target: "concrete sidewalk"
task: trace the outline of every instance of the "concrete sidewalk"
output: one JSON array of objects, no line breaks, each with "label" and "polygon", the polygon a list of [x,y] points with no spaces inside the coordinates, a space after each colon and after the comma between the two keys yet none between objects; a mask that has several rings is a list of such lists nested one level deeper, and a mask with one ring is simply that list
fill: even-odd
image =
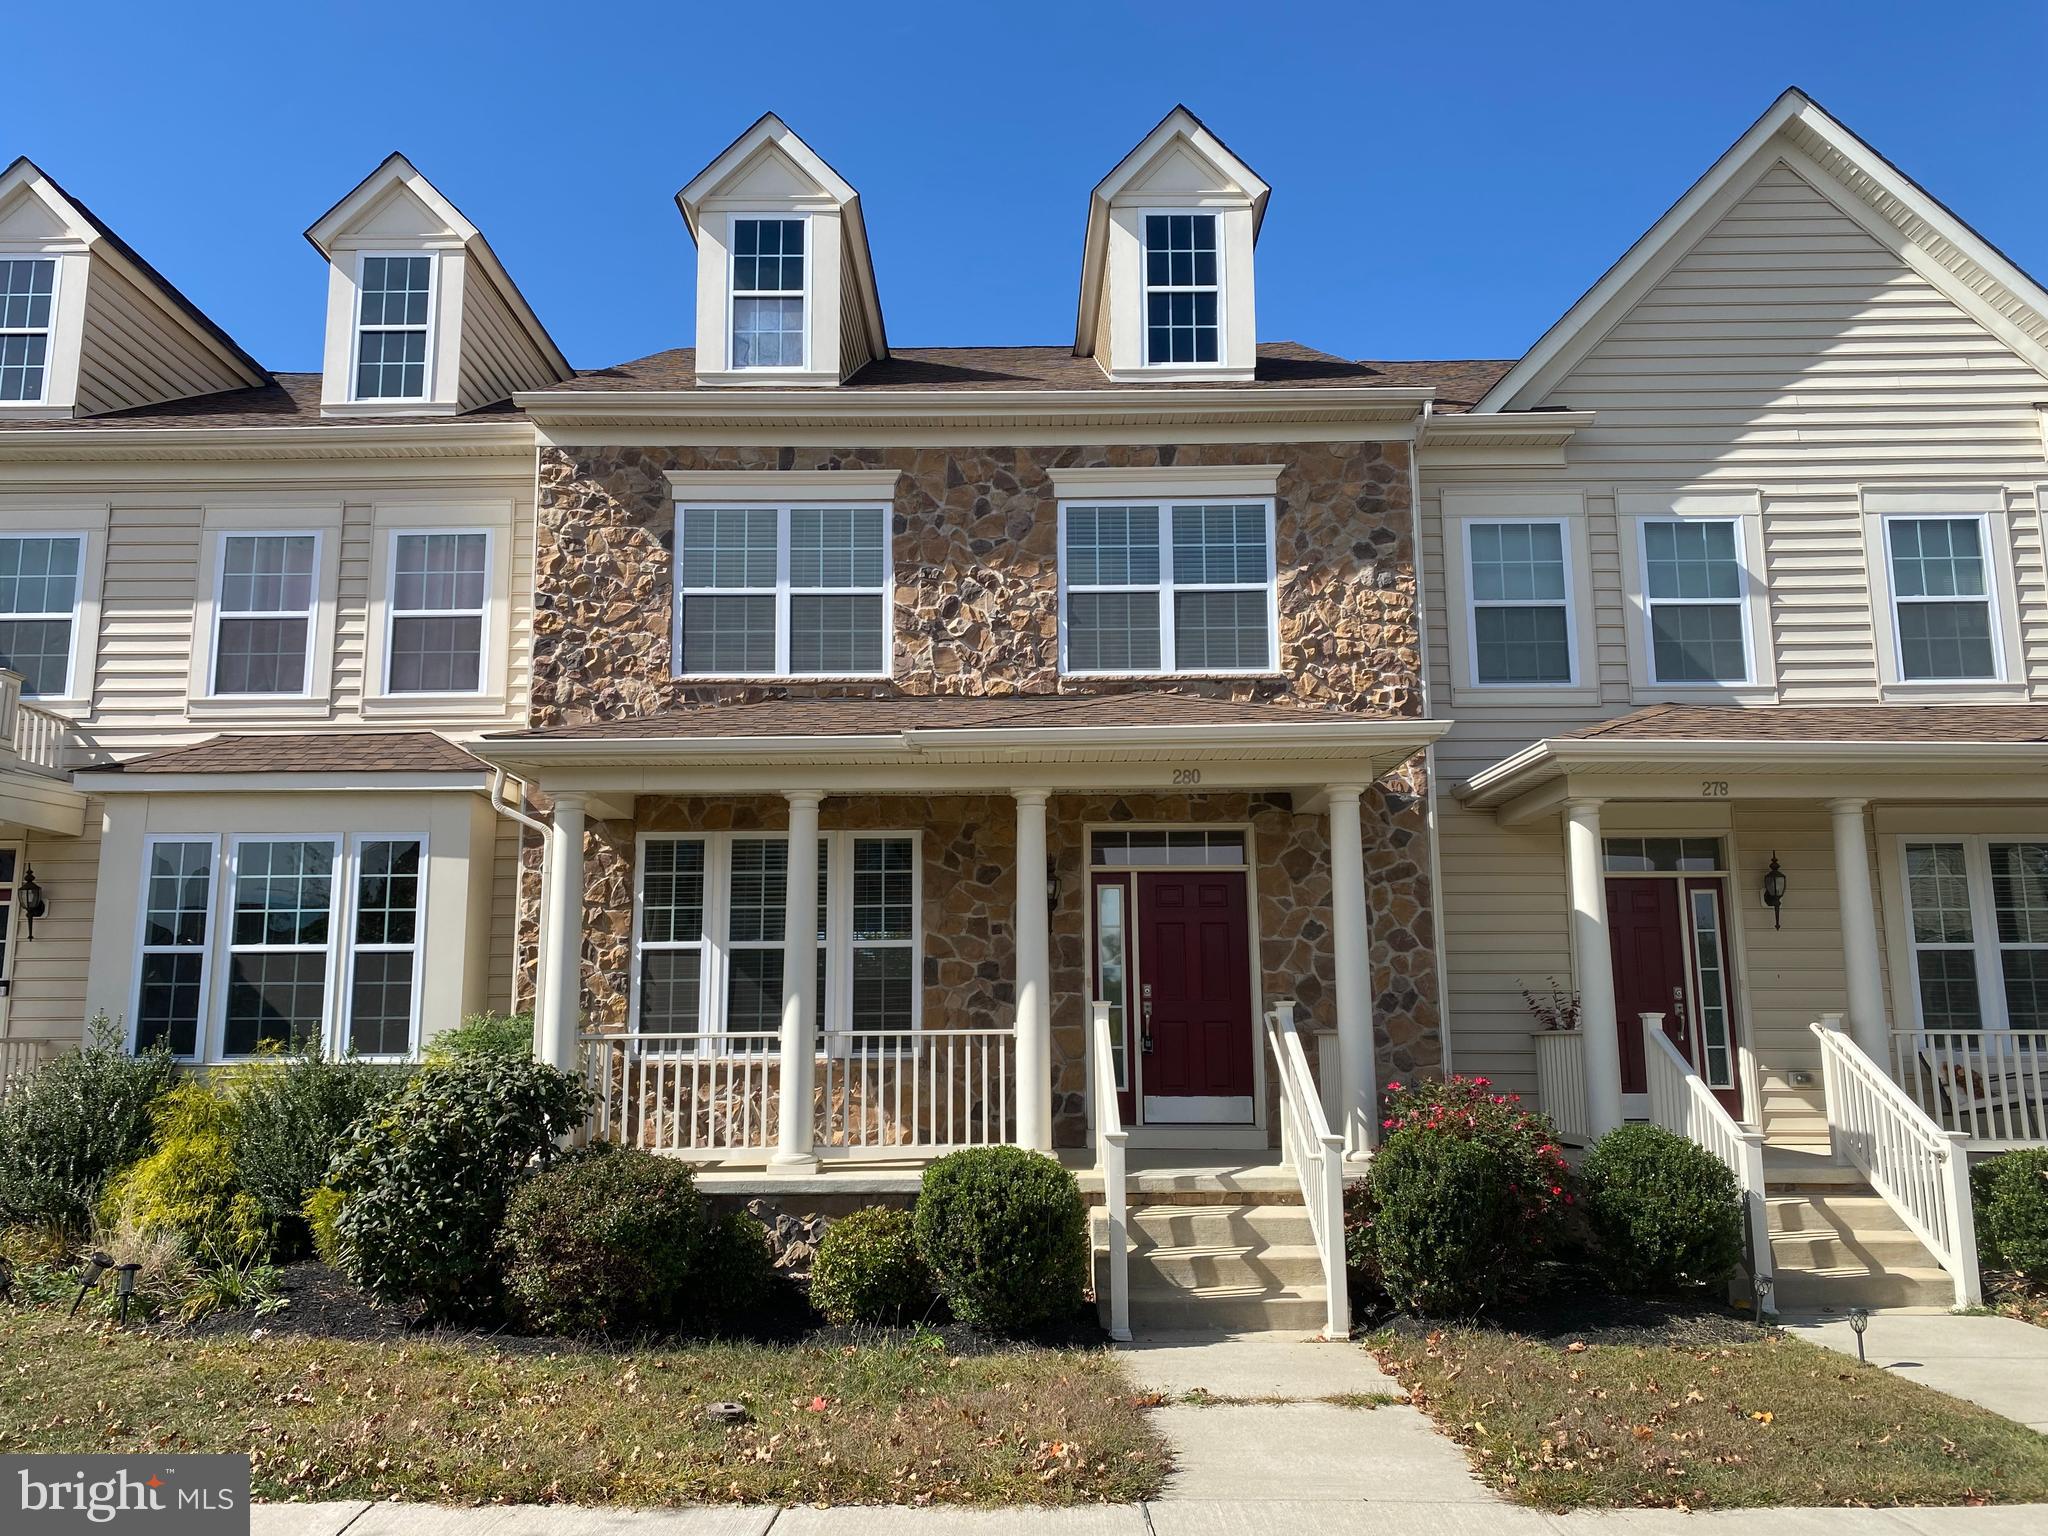
[{"label": "concrete sidewalk", "polygon": [[[2006,1317],[1880,1310],[1871,1314],[1864,1341],[1867,1358],[1872,1363],[2015,1420],[2039,1432],[2048,1433],[2048,1330]],[[1796,1317],[1781,1320],[1789,1332],[1855,1357],[1856,1339],[1846,1319],[1832,1316]]]},{"label": "concrete sidewalk", "polygon": [[451,1509],[419,1504],[259,1504],[254,1507],[253,1536],[695,1536],[1195,1536],[1738,1536],[2037,1536],[2048,1528],[2048,1506],[1900,1509],[1772,1509],[1691,1514],[1665,1510],[1587,1511],[1553,1516],[1511,1505],[1436,1505],[1424,1502],[1182,1500],[1082,1508],[985,1510],[856,1506],[829,1509],[760,1507],[645,1510],[534,1507]]}]

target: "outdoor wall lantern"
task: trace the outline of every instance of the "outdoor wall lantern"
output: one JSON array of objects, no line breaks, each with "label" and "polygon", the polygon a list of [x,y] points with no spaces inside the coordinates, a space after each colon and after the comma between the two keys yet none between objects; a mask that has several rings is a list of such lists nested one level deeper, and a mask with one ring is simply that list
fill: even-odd
[{"label": "outdoor wall lantern", "polygon": [[1762,902],[1773,911],[1775,929],[1782,926],[1782,905],[1787,887],[1787,878],[1781,867],[1778,857],[1774,851],[1764,878],[1762,888]]},{"label": "outdoor wall lantern", "polygon": [[1046,891],[1049,912],[1056,909],[1061,887],[1056,862],[1048,858],[1046,866]]},{"label": "outdoor wall lantern", "polygon": [[17,892],[17,904],[27,924],[26,938],[33,939],[35,921],[48,913],[48,901],[34,875],[33,866],[29,865]]}]

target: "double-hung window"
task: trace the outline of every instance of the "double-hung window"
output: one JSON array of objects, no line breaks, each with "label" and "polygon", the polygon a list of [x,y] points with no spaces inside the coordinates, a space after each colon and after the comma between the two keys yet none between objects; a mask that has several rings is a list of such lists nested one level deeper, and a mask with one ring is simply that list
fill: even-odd
[{"label": "double-hung window", "polygon": [[806,221],[801,218],[737,217],[733,220],[731,358],[733,368],[802,368],[805,364],[806,310]]},{"label": "double-hung window", "polygon": [[1751,677],[1744,569],[1739,550],[1741,530],[1738,520],[1688,517],[1680,519],[1644,519],[1639,524],[1652,682],[1662,685],[1747,683]]},{"label": "double-hung window", "polygon": [[1276,666],[1277,639],[1272,502],[1209,501],[1062,506],[1062,670],[1072,674],[1264,673]]},{"label": "double-hung window", "polygon": [[1906,839],[1902,860],[1909,914],[1919,1028],[1931,1032],[1995,1029],[2048,1030],[2048,839],[1989,837]]},{"label": "double-hung window", "polygon": [[1565,524],[1555,521],[1472,520],[1465,524],[1474,682],[1482,686],[1570,684],[1574,681],[1574,656]]},{"label": "double-hung window", "polygon": [[487,603],[490,581],[491,538],[487,532],[452,531],[448,532],[400,532],[393,535],[386,691],[391,694],[474,694],[482,688]]},{"label": "double-hung window", "polygon": [[[640,844],[634,1027],[639,1034],[725,1037],[730,1050],[769,1050],[780,1029],[785,968],[791,962],[787,918],[788,839],[772,834],[698,833],[645,836]],[[908,833],[828,832],[819,841],[815,929],[809,943],[816,975],[816,1019],[821,1035],[861,1031],[866,1043],[918,1027],[918,901],[917,838]]]},{"label": "double-hung window", "polygon": [[76,535],[0,535],[0,664],[22,673],[24,696],[62,698],[70,695],[84,540]]},{"label": "double-hung window", "polygon": [[1144,216],[1144,283],[1147,365],[1214,364],[1220,360],[1218,217],[1207,213],[1149,213]]},{"label": "double-hung window", "polygon": [[0,258],[0,403],[30,403],[43,401],[47,390],[49,348],[56,281],[55,258]]},{"label": "double-hung window", "polygon": [[891,646],[889,510],[886,506],[799,506],[679,507],[678,514],[676,669],[678,676],[887,676]]},{"label": "double-hung window", "polygon": [[363,255],[360,266],[358,322],[356,336],[355,398],[360,401],[424,399],[428,395],[427,378],[430,321],[435,257],[430,254]]},{"label": "double-hung window", "polygon": [[1993,607],[1985,519],[1978,516],[1956,517],[1886,517],[1883,524],[1899,678],[1903,681],[1996,680],[2000,675],[1997,619]]},{"label": "double-hung window", "polygon": [[308,688],[320,536],[305,534],[225,534],[221,540],[211,693],[221,696],[307,694]]},{"label": "double-hung window", "polygon": [[[152,837],[144,854],[141,939],[134,1011],[138,1049],[164,1042],[179,1057],[225,1060],[315,1042],[325,1051],[384,1058],[408,1057],[417,1043],[423,943],[425,844],[417,835],[252,834],[230,837],[224,854],[218,837]],[[218,985],[211,976],[215,962],[224,968]]]}]

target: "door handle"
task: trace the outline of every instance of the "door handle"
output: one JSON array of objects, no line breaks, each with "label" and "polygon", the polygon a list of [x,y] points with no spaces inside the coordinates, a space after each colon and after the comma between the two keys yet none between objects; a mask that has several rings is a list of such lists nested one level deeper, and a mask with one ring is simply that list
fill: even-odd
[{"label": "door handle", "polygon": [[1141,987],[1142,1002],[1141,1007],[1141,1054],[1152,1054],[1154,1047],[1151,1024],[1153,1008],[1151,984],[1147,983]]}]

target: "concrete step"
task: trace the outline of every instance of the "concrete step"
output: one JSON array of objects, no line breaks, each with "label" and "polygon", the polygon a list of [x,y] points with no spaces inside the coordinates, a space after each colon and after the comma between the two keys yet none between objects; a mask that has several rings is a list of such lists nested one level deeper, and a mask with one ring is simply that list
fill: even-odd
[{"label": "concrete step", "polygon": [[1131,1252],[1130,1271],[1134,1295],[1139,1290],[1201,1291],[1219,1287],[1235,1291],[1275,1292],[1292,1290],[1320,1292],[1323,1283],[1319,1256],[1312,1247],[1158,1248]]},{"label": "concrete step", "polygon": [[1225,1287],[1212,1287],[1194,1291],[1132,1291],[1131,1316],[1134,1331],[1214,1330],[1235,1333],[1266,1332],[1318,1333],[1327,1321],[1325,1300],[1319,1288],[1313,1295],[1296,1292],[1244,1292]]},{"label": "concrete step", "polygon": [[1245,1248],[1313,1245],[1313,1230],[1305,1207],[1298,1205],[1201,1205],[1161,1204],[1131,1208],[1128,1225],[1134,1249],[1173,1248]]},{"label": "concrete step", "polygon": [[1927,1266],[1931,1258],[1917,1237],[1906,1231],[1869,1233],[1773,1233],[1771,1243],[1774,1267],[1780,1271],[1835,1271],[1861,1267],[1872,1273],[1895,1271]]},{"label": "concrete step", "polygon": [[1917,1267],[1876,1272],[1853,1266],[1849,1268],[1778,1271],[1773,1298],[1780,1311],[1892,1307],[1947,1307],[1953,1304],[1954,1288],[1950,1275],[1936,1267]]},{"label": "concrete step", "polygon": [[[1132,1326],[1147,1329],[1319,1329],[1326,1320],[1323,1276],[1306,1210],[1302,1205],[1265,1202],[1239,1192],[1229,1204],[1184,1197],[1131,1207],[1127,1227]],[[1107,1217],[1099,1207],[1092,1215],[1097,1296],[1106,1312],[1108,1283]]]},{"label": "concrete step", "polygon": [[1873,1193],[1853,1193],[1845,1188],[1770,1196],[1766,1202],[1771,1233],[1815,1235],[1848,1233],[1879,1234],[1910,1234],[1910,1229],[1888,1202]]}]

